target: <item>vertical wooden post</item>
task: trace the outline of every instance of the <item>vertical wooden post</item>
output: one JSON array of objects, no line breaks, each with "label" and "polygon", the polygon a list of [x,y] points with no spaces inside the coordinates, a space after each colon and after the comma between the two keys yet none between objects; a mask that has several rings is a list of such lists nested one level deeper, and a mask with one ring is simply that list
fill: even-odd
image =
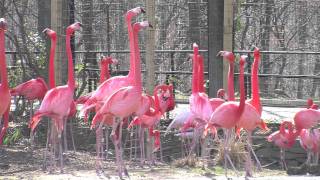
[{"label": "vertical wooden post", "polygon": [[[154,61],[155,39],[155,30],[152,28],[148,28],[147,33],[146,46],[146,81],[147,91],[148,95],[153,93],[153,89],[155,85],[155,65]],[[146,6],[147,18],[150,24],[154,25],[155,27],[155,0],[146,0]],[[151,140],[147,145],[147,158],[150,159],[152,154],[152,146],[153,142]],[[146,138],[150,139],[148,132]]]},{"label": "vertical wooden post", "polygon": [[219,51],[223,49],[223,29],[224,23],[223,25],[224,17],[224,1],[218,0],[209,0],[208,3],[208,13],[207,11],[208,17],[208,58],[209,56],[208,63],[208,68],[209,90],[209,96],[213,98],[216,94],[217,90],[223,87],[223,62],[221,57],[217,57],[216,55]]},{"label": "vertical wooden post", "polygon": [[[233,51],[233,0],[224,0],[224,21],[223,40],[223,50],[232,51]],[[227,93],[227,81],[228,67],[229,65],[227,61],[223,61],[223,87],[226,91]]]},{"label": "vertical wooden post", "polygon": [[57,85],[61,85],[66,80],[67,68],[67,64],[65,48],[65,39],[64,35],[63,37],[61,36],[65,34],[65,26],[66,22],[64,21],[68,21],[66,14],[67,13],[62,11],[67,9],[65,7],[66,3],[65,4],[63,0],[52,0],[51,3],[51,27],[57,34],[57,42],[55,56],[55,77]]},{"label": "vertical wooden post", "polygon": [[[155,83],[155,65],[154,61],[155,39],[155,29],[151,28],[149,28],[147,29],[146,48],[146,68],[147,92],[150,94],[152,94]],[[155,25],[155,0],[146,0],[146,6],[147,18],[150,24]]]}]

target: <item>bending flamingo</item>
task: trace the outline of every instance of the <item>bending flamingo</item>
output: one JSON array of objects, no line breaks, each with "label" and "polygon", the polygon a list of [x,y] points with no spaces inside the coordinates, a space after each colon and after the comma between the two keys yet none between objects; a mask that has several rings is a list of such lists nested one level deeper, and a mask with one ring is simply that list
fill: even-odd
[{"label": "bending flamingo", "polygon": [[300,143],[301,147],[307,151],[307,159],[306,163],[309,167],[311,163],[318,164],[319,155],[318,157],[319,152],[320,130],[318,129],[302,129],[300,132],[299,137],[300,135]]},{"label": "bending flamingo", "polygon": [[73,98],[75,87],[74,71],[70,41],[71,35],[73,35],[75,31],[79,30],[82,25],[78,22],[77,22],[67,27],[66,34],[66,43],[68,62],[68,81],[66,86],[60,86],[53,88],[47,92],[41,104],[40,109],[36,112],[31,121],[30,127],[33,132],[40,120],[42,116],[47,116],[52,118],[55,127],[58,133],[59,142],[60,148],[60,167],[63,172],[63,160],[62,153],[61,134],[63,130],[64,118],[68,116],[70,111],[70,107],[73,101]]},{"label": "bending flamingo", "polygon": [[145,156],[144,153],[144,129],[148,127],[149,131],[150,137],[154,136],[155,137],[154,148],[153,152],[157,151],[160,147],[160,131],[156,130],[153,130],[154,128],[159,122],[164,113],[169,111],[173,109],[175,105],[174,103],[173,90],[173,86],[171,85],[158,85],[154,90],[153,101],[154,99],[154,105],[155,103],[154,110],[152,107],[152,114],[144,114],[143,116],[139,117],[135,117],[128,127],[129,130],[133,125],[140,125],[141,127],[139,135],[140,140],[141,164],[142,165],[143,165]]},{"label": "bending flamingo", "polygon": [[[287,166],[285,160],[285,149],[289,149],[290,148],[295,144],[296,138],[298,134],[294,132],[294,126],[292,122],[287,120],[284,120],[280,125],[279,130],[275,132],[268,136],[267,140],[270,142],[273,142],[276,146],[280,147],[280,157],[281,165],[283,169],[287,170]],[[287,125],[288,129],[285,128]]]},{"label": "bending flamingo", "polygon": [[[109,65],[112,64],[117,64],[118,62],[117,60],[111,57],[106,57],[102,57],[102,58],[100,62],[100,77],[99,84],[101,84],[106,80],[110,78]],[[76,101],[77,104],[84,104],[91,96],[93,92],[91,92],[83,96],[80,96]]]},{"label": "bending flamingo", "polygon": [[5,32],[7,29],[7,24],[4,18],[0,18],[0,74],[1,78],[0,91],[0,117],[3,117],[3,126],[0,133],[0,145],[2,145],[4,136],[8,127],[9,119],[10,101],[11,97],[10,93],[9,88],[6,66],[5,47]]}]

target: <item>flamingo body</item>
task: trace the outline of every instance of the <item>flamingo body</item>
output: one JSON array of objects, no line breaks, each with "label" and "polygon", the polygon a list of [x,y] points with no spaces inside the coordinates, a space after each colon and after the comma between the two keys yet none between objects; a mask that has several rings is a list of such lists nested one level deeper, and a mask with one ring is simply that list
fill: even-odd
[{"label": "flamingo body", "polygon": [[35,99],[41,100],[43,99],[48,89],[48,88],[45,81],[44,82],[43,78],[35,78],[37,79],[32,79],[17,86],[10,91],[12,96],[24,96],[26,99],[31,100],[37,100]]}]

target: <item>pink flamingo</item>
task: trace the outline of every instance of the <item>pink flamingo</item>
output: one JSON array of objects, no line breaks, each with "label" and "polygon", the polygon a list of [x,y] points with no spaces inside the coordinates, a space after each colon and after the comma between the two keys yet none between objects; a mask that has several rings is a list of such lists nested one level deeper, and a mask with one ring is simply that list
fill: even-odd
[{"label": "pink flamingo", "polygon": [[117,90],[123,87],[125,87],[131,85],[134,78],[136,66],[135,50],[134,37],[131,23],[131,19],[136,16],[140,14],[146,12],[140,7],[136,7],[136,8],[129,10],[126,14],[126,18],[128,29],[130,53],[130,65],[129,72],[127,76],[116,76],[109,79],[98,86],[98,88],[86,102],[83,106],[81,112],[85,114],[85,120],[86,122],[88,112],[87,111],[94,107],[96,108],[96,111],[100,109],[104,102],[106,100]]},{"label": "pink flamingo", "polygon": [[320,121],[320,111],[316,110],[318,109],[308,108],[310,109],[303,109],[297,112],[294,117],[294,120],[297,131],[301,131],[303,129],[309,129],[317,125]]},{"label": "pink flamingo", "polygon": [[47,92],[43,100],[39,109],[35,114],[32,119],[30,125],[31,130],[34,131],[40,120],[42,116],[46,116],[51,117],[54,122],[54,126],[55,126],[58,133],[59,142],[60,148],[60,167],[63,172],[63,160],[62,153],[61,134],[63,130],[64,122],[64,118],[68,116],[70,111],[70,107],[73,101],[73,96],[75,87],[75,83],[73,65],[72,55],[70,43],[70,39],[74,32],[80,29],[81,25],[79,22],[77,22],[67,27],[66,34],[66,44],[68,60],[68,81],[66,86],[60,86],[53,88]]},{"label": "pink flamingo", "polygon": [[258,70],[258,66],[260,58],[259,48],[255,48],[254,55],[255,56],[253,65],[252,74],[252,99],[247,100],[245,106],[244,112],[239,120],[236,125],[237,127],[237,132],[239,136],[241,128],[246,129],[248,137],[247,135],[248,156],[246,164],[246,176],[250,177],[252,176],[251,157],[251,151],[254,156],[257,162],[258,169],[262,170],[261,165],[261,164],[256,155],[252,147],[252,131],[257,127],[259,127],[264,130],[268,130],[267,126],[263,120],[261,118],[262,107],[261,106],[259,93]]},{"label": "pink flamingo", "polygon": [[307,109],[313,109],[317,110],[319,108],[317,104],[316,105],[310,97],[308,100],[307,98]]},{"label": "pink flamingo", "polygon": [[153,152],[157,151],[160,147],[160,131],[156,130],[152,130],[159,122],[164,113],[169,111],[173,109],[175,105],[174,101],[173,92],[173,86],[171,85],[158,85],[154,90],[153,100],[154,100],[155,107],[151,109],[152,113],[153,114],[145,114],[140,117],[135,117],[128,127],[128,129],[135,125],[140,125],[141,127],[139,135],[140,139],[141,159],[141,166],[143,165],[145,156],[144,153],[144,129],[148,127],[150,136],[154,136],[155,137],[154,148]]},{"label": "pink flamingo", "polygon": [[9,118],[10,102],[11,97],[10,93],[9,88],[6,66],[5,47],[5,32],[7,29],[7,24],[4,18],[0,18],[0,68],[0,74],[1,78],[0,91],[0,117],[3,116],[3,126],[0,133],[0,145],[2,145],[4,136],[8,127]]},{"label": "pink flamingo", "polygon": [[[289,120],[284,120],[280,125],[279,130],[275,132],[268,136],[267,140],[269,141],[267,142],[273,142],[276,146],[280,147],[280,157],[281,165],[283,169],[287,170],[287,166],[285,160],[285,149],[290,149],[295,143],[296,138],[298,134],[294,131],[294,127],[293,123]],[[285,128],[287,125],[288,129]]]},{"label": "pink flamingo", "polygon": [[[139,117],[143,115],[146,111],[142,112],[140,106],[144,104],[144,99],[142,95],[141,71],[140,62],[140,54],[139,49],[136,49],[135,62],[136,60],[135,67],[134,77],[129,85],[118,89],[112,94],[106,100],[94,117],[92,123],[92,129],[104,116],[109,117],[116,117],[113,122],[111,137],[115,146],[119,177],[121,178],[123,171],[128,177],[128,172],[124,166],[122,158],[121,136],[122,126],[122,120],[130,115],[135,114]],[[133,25],[134,35],[134,43],[138,43],[138,31],[144,28],[152,26],[146,21],[142,22],[138,22]],[[119,125],[119,136],[116,135],[116,131]],[[107,82],[113,78],[106,81]]]},{"label": "pink flamingo", "polygon": [[[229,153],[229,142],[231,129],[235,127],[236,124],[239,120],[244,111],[245,105],[244,79],[244,68],[245,60],[246,56],[241,56],[240,59],[240,63],[239,61],[240,67],[239,83],[240,89],[240,103],[238,103],[233,101],[229,101],[224,103],[217,108],[212,114],[206,128],[206,129],[211,127],[209,126],[221,127],[225,129],[225,141],[224,145],[225,165],[225,170],[227,170],[227,161],[229,161],[235,171],[235,168],[230,158]],[[230,99],[230,95],[232,99],[232,93],[228,94]],[[228,86],[228,90],[229,92],[229,88]]]},{"label": "pink flamingo", "polygon": [[[102,57],[101,61],[100,62],[100,77],[99,84],[101,84],[106,80],[110,78],[109,65],[112,64],[117,64],[118,62],[117,60],[111,57]],[[78,98],[76,102],[76,104],[83,104],[91,97],[92,93],[93,92],[91,92],[87,94]]]},{"label": "pink flamingo", "polygon": [[300,132],[299,137],[300,135],[300,143],[301,147],[307,151],[307,159],[306,163],[309,167],[312,162],[312,156],[314,160],[313,162],[316,164],[318,163],[319,146],[320,130],[318,129],[302,129]]}]

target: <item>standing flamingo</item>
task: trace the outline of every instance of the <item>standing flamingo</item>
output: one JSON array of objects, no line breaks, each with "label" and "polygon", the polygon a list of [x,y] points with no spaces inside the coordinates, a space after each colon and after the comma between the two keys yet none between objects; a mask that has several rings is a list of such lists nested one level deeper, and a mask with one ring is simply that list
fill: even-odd
[{"label": "standing flamingo", "polygon": [[[280,124],[279,131],[277,131],[268,136],[267,140],[269,141],[267,142],[274,142],[275,145],[279,147],[280,147],[280,157],[281,165],[283,169],[287,170],[287,166],[285,160],[285,149],[288,149],[292,147],[295,143],[297,135],[294,131],[294,126],[292,122],[287,120],[285,120]],[[285,128],[287,125],[288,129]]]},{"label": "standing flamingo", "polygon": [[[133,79],[129,85],[116,90],[106,100],[94,117],[92,123],[92,128],[105,116],[114,117],[111,136],[115,146],[116,154],[116,161],[117,161],[119,177],[122,178],[122,173],[128,174],[126,169],[124,166],[122,158],[121,136],[122,126],[122,120],[127,117],[135,113],[139,117],[146,113],[141,111],[141,105],[144,104],[144,99],[142,95],[141,70],[140,63],[140,54],[139,49],[136,49],[135,60],[135,70]],[[153,27],[146,21],[142,22],[138,22],[133,25],[134,35],[134,43],[138,43],[138,31],[144,28],[149,27]],[[116,131],[119,127],[119,136],[117,136]],[[106,81],[107,82],[113,78]]]},{"label": "standing flamingo", "polygon": [[9,118],[10,102],[11,97],[10,93],[9,88],[6,66],[5,47],[5,32],[7,29],[7,24],[4,18],[0,18],[0,74],[1,78],[0,91],[0,117],[3,116],[3,126],[0,133],[0,145],[2,145],[4,136],[8,127]]},{"label": "standing flamingo", "polygon": [[130,54],[130,65],[129,72],[127,76],[116,76],[111,78],[99,85],[97,89],[92,95],[86,102],[83,106],[82,110],[81,111],[85,116],[84,115],[85,121],[86,121],[88,113],[89,110],[94,107],[96,108],[96,112],[102,106],[105,100],[109,98],[110,95],[120,88],[125,87],[130,85],[134,78],[136,66],[135,49],[133,33],[131,22],[131,19],[136,16],[140,14],[145,12],[141,7],[137,7],[130,10],[126,13],[126,18],[128,29],[129,40]]},{"label": "standing flamingo", "polygon": [[129,130],[133,125],[140,125],[141,127],[139,135],[140,141],[141,162],[141,166],[143,165],[145,156],[144,153],[144,129],[148,127],[150,136],[154,136],[155,138],[154,148],[153,152],[154,152],[160,148],[160,131],[156,130],[152,130],[159,122],[164,113],[173,109],[175,105],[174,103],[173,90],[173,86],[171,85],[159,85],[154,89],[154,93],[153,98],[155,106],[152,110],[152,114],[144,114],[143,116],[139,117],[135,117],[128,127]]},{"label": "standing flamingo", "polygon": [[66,34],[66,43],[68,62],[68,81],[66,86],[60,86],[53,88],[47,92],[43,100],[39,109],[35,114],[32,119],[30,125],[31,130],[34,131],[40,120],[42,116],[46,116],[51,117],[54,123],[54,127],[55,127],[58,133],[59,142],[60,150],[60,168],[63,172],[63,163],[62,150],[61,135],[63,128],[64,123],[63,122],[65,117],[67,117],[70,111],[70,107],[73,101],[73,98],[75,87],[74,71],[70,41],[71,35],[73,35],[75,31],[80,30],[81,24],[77,22],[67,27]]},{"label": "standing flamingo", "polygon": [[[246,56],[242,56],[241,55],[239,65],[240,63],[240,68],[239,72],[240,72],[239,78],[240,94],[240,103],[234,102],[235,101],[230,101],[226,102],[221,105],[213,112],[207,125],[207,128],[211,127],[209,126],[221,127],[225,129],[225,137],[224,150],[225,168],[226,174],[227,172],[227,160],[232,166],[234,170],[235,168],[230,158],[229,153],[229,142],[231,129],[235,127],[236,124],[239,120],[244,111],[245,105],[244,79],[244,68],[245,60]],[[232,94],[229,94],[229,98],[232,97]]]},{"label": "standing flamingo", "polygon": [[248,155],[246,163],[246,176],[250,177],[252,176],[251,157],[251,151],[254,156],[257,162],[258,169],[261,170],[261,164],[256,155],[252,147],[252,132],[256,127],[260,127],[264,130],[268,130],[267,126],[261,118],[262,107],[261,106],[259,92],[258,70],[258,68],[260,57],[259,49],[255,47],[254,54],[254,61],[252,71],[252,99],[247,100],[245,104],[245,108],[243,113],[236,125],[237,127],[237,133],[240,134],[240,131],[243,127],[247,132],[247,137]]}]

